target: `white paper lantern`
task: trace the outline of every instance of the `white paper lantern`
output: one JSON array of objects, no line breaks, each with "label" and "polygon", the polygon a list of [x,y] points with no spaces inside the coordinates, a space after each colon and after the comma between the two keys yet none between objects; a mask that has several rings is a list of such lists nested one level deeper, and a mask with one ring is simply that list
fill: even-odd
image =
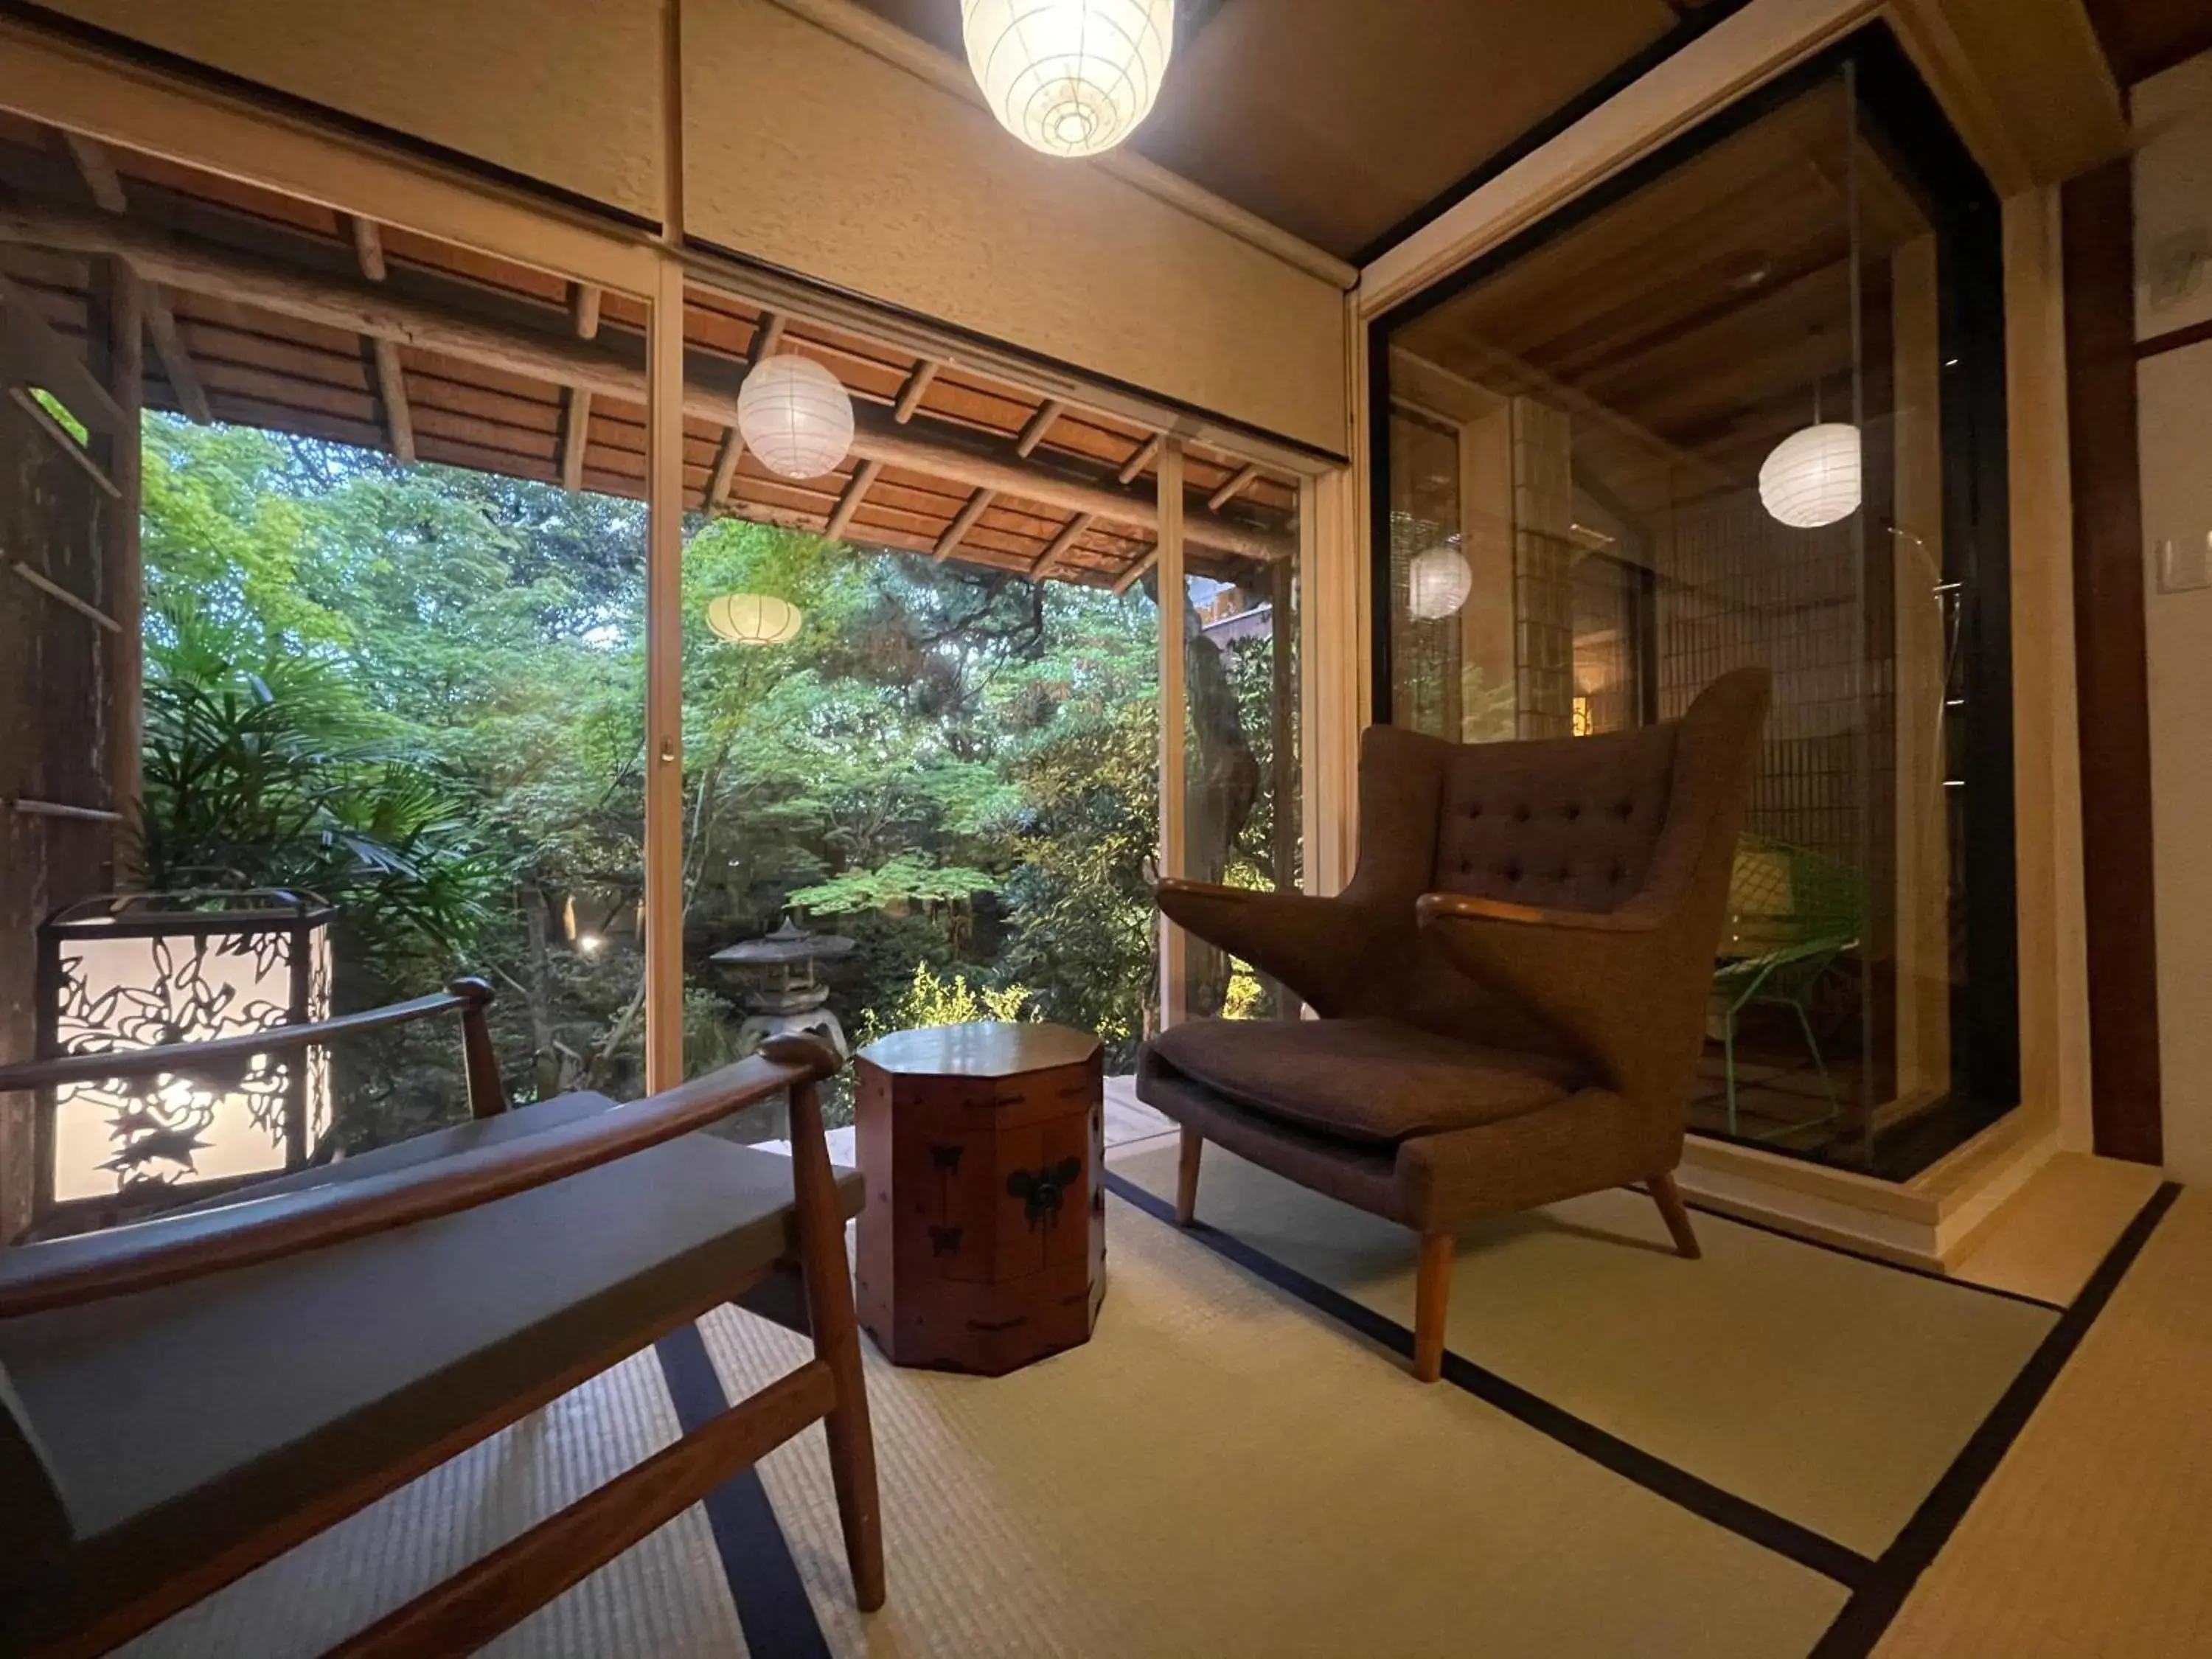
[{"label": "white paper lantern", "polygon": [[1466,604],[1473,586],[1472,570],[1458,549],[1447,544],[1438,545],[1413,558],[1408,569],[1408,610],[1414,619],[1425,621],[1438,620],[1455,614]]},{"label": "white paper lantern", "polygon": [[1781,524],[1799,528],[1815,528],[1836,523],[1856,510],[1862,501],[1860,435],[1855,425],[1826,422],[1802,429],[1785,439],[1768,455],[1759,473],[1759,495],[1765,509]]},{"label": "white paper lantern", "polygon": [[720,596],[708,602],[705,613],[710,629],[720,639],[748,647],[766,647],[787,642],[797,635],[803,623],[803,614],[797,607],[777,597],[752,593],[732,593]]},{"label": "white paper lantern", "polygon": [[738,427],[745,443],[769,471],[787,479],[817,478],[836,470],[849,453],[855,426],[851,398],[835,374],[812,359],[790,353],[769,356],[747,374],[738,396]]},{"label": "white paper lantern", "polygon": [[[85,900],[51,916],[40,928],[40,1050],[49,1055],[103,1054],[228,1037],[329,1017],[332,908],[302,893],[258,890],[204,895],[115,895]],[[94,1200],[299,1168],[323,1150],[331,1121],[329,1054],[322,1051],[261,1054],[245,1061],[133,1080],[103,1079],[59,1085],[53,1092],[48,1172],[54,1201]]]},{"label": "white paper lantern", "polygon": [[1143,120],[1152,106],[1173,46],[1175,0],[963,0],[963,35],[970,67],[996,119],[1024,143],[1046,154],[1064,156],[1092,155],[1119,144]]}]

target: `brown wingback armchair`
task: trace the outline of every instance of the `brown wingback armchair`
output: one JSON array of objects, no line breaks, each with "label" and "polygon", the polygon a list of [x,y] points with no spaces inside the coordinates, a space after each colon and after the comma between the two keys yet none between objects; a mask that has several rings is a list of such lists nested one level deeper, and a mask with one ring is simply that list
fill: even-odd
[{"label": "brown wingback armchair", "polygon": [[1298,1183],[1407,1224],[1420,1235],[1413,1371],[1424,1382],[1439,1376],[1455,1231],[1473,1219],[1638,1181],[1647,1182],[1682,1256],[1698,1252],[1675,1182],[1735,847],[1769,698],[1769,676],[1756,668],[1723,676],[1677,721],[1599,737],[1462,745],[1381,726],[1362,743],[1358,867],[1341,895],[1327,899],[1169,880],[1158,890],[1160,908],[1190,931],[1286,983],[1322,1018],[1301,1022],[1195,1021],[1167,1029],[1139,1056],[1137,1094],[1182,1126],[1178,1218],[1192,1219],[1202,1146],[1209,1139]]}]

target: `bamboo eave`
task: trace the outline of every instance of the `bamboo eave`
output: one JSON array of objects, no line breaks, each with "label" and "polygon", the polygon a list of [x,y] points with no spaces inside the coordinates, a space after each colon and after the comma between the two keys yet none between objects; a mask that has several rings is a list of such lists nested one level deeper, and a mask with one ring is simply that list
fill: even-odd
[{"label": "bamboo eave", "polygon": [[[0,116],[0,272],[20,282],[64,336],[83,336],[98,260],[124,259],[163,303],[144,379],[148,406],[635,499],[646,495],[646,307],[635,299],[147,156],[96,148],[88,157],[29,123]],[[993,568],[1116,588],[1151,565],[1158,537],[1158,434],[1117,416],[781,311],[694,281],[685,291],[684,501],[687,507]],[[791,481],[771,475],[735,439],[736,393],[752,362],[776,349],[804,352],[835,372],[855,401],[856,438],[846,465],[821,479]],[[1297,481],[1201,448],[1186,448],[1183,518],[1193,571],[1257,582],[1268,563],[1295,557]]]}]

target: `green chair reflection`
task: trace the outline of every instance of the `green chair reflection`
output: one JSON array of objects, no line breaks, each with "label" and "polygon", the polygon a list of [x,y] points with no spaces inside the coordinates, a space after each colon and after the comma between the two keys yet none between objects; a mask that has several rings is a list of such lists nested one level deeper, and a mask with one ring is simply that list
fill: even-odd
[{"label": "green chair reflection", "polygon": [[1863,905],[1860,878],[1851,868],[1820,854],[1765,836],[1741,836],[1730,880],[1728,925],[1715,977],[1716,1020],[1724,1052],[1727,1133],[1740,1133],[1735,1039],[1739,1018],[1756,1005],[1788,1006],[1794,1012],[1830,1104],[1826,1115],[1792,1129],[1832,1121],[1840,1114],[1840,1099],[1816,1037],[1810,1006],[1820,984],[1842,956],[1859,945]]}]

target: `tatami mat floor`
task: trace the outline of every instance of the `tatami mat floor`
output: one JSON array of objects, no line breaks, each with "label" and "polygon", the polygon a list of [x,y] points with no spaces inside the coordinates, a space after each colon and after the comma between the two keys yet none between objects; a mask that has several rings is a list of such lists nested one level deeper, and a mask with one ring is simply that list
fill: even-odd
[{"label": "tatami mat floor", "polygon": [[[854,1613],[818,1430],[572,1590],[495,1644],[505,1659],[748,1654],[757,1659],[1101,1656],[1685,1656],[1911,1659],[1985,1654],[2136,1659],[2212,1650],[2212,1195],[2186,1194],[2160,1224],[2138,1219],[2123,1251],[2150,1241],[2124,1278],[2108,1269],[2075,1312],[1927,1278],[1700,1215],[1704,1261],[1675,1259],[1647,1199],[1605,1194],[1471,1233],[1457,1270],[1447,1382],[1414,1385],[1395,1354],[1410,1317],[1411,1239],[1209,1150],[1196,1232],[1163,1219],[1175,1143],[1132,1101],[1113,1125],[1109,1297],[1092,1343],[1001,1380],[899,1370],[869,1353],[891,1586],[881,1614]],[[728,1309],[592,1383],[132,1644],[134,1659],[310,1655],[676,1435],[678,1395],[747,1390],[798,1361],[805,1345],[780,1328]],[[2050,1215],[2101,1227],[2141,1185],[2075,1170],[2044,1196]],[[2026,1253],[1992,1274],[2048,1286],[2073,1270]]]}]

